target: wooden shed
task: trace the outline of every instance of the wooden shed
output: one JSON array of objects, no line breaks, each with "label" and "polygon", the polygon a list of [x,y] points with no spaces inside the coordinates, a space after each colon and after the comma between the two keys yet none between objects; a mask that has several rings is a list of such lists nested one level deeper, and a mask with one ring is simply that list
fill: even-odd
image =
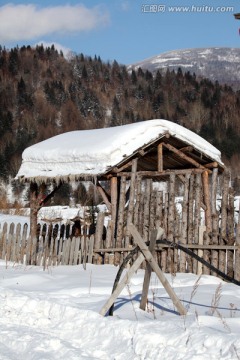
[{"label": "wooden shed", "polygon": [[[216,187],[218,174],[224,172],[224,165],[221,160],[221,154],[215,147],[193,132],[175,123],[166,120],[156,119],[116,127],[90,130],[68,132],[51,138],[27,148],[23,153],[22,164],[16,177],[19,181],[30,183],[31,231],[32,236],[36,236],[37,226],[37,213],[47,202],[64,182],[91,180],[101,195],[111,215],[110,225],[111,229],[111,248],[126,248],[130,246],[132,241],[128,228],[129,223],[134,223],[144,238],[148,239],[151,229],[160,226],[164,227],[169,240],[185,243],[190,239],[191,243],[197,243],[199,236],[199,226],[203,223],[206,228],[206,234],[211,234],[213,226],[213,216],[216,212]],[[183,190],[182,210],[180,215],[176,209],[176,184],[178,180],[182,184]],[[53,185],[53,191],[44,198],[44,187],[49,183]],[[152,186],[163,182],[166,186],[166,191],[163,199],[163,192],[159,190],[158,186]],[[103,186],[105,182],[109,183],[110,192]],[[208,236],[207,244],[211,243],[212,238]]]}]

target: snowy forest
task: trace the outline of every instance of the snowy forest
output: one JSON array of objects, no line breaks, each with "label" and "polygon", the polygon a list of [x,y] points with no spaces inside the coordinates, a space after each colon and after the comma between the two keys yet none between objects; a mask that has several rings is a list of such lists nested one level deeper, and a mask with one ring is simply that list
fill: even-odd
[{"label": "snowy forest", "polygon": [[[15,176],[20,166],[22,152],[26,147],[60,133],[74,130],[99,128],[131,123],[149,119],[167,119],[189,128],[203,137],[219,149],[222,153],[222,158],[224,162],[231,170],[234,189],[237,193],[240,187],[238,178],[240,153],[239,147],[240,135],[240,93],[233,90],[229,85],[221,85],[181,70],[162,73],[158,71],[154,76],[150,71],[141,69],[128,71],[127,65],[122,65],[115,61],[111,63],[103,62],[99,56],[91,57],[81,54],[69,54],[68,58],[64,57],[62,52],[58,52],[53,46],[46,48],[39,46],[32,48],[28,46],[18,47],[8,50],[0,46],[0,181],[7,182]],[[69,190],[66,185],[65,191],[68,198]]]}]

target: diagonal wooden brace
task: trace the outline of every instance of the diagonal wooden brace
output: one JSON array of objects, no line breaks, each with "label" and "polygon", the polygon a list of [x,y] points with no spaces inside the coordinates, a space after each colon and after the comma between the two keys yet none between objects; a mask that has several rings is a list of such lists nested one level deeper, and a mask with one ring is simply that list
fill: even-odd
[{"label": "diagonal wooden brace", "polygon": [[172,300],[174,304],[180,315],[186,315],[187,312],[185,308],[182,304],[169,283],[164,274],[153,257],[151,253],[141,237],[135,226],[131,223],[130,225],[129,223],[129,229],[136,243],[137,243],[151,267],[158,277],[165,289],[168,294]]},{"label": "diagonal wooden brace", "polygon": [[116,288],[106,303],[105,303],[100,312],[101,315],[105,316],[107,312],[115,301],[125,286],[126,286],[130,279],[138,269],[141,265],[144,260],[144,255],[141,253],[135,261],[131,267]]}]

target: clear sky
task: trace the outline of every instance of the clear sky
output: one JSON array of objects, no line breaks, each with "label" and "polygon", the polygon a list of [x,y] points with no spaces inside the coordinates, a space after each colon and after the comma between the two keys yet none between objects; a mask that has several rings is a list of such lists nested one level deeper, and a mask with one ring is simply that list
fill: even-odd
[{"label": "clear sky", "polygon": [[120,64],[131,64],[159,54],[171,50],[201,47],[239,47],[240,43],[239,29],[240,25],[240,20],[235,20],[233,14],[240,11],[240,3],[236,0],[120,0],[104,0],[100,1],[92,0],[68,0],[52,0],[32,1],[12,0],[8,2],[0,0],[0,44],[9,49],[17,45],[34,45],[38,43],[57,44],[78,54],[91,55],[98,55],[105,61],[117,60]]}]

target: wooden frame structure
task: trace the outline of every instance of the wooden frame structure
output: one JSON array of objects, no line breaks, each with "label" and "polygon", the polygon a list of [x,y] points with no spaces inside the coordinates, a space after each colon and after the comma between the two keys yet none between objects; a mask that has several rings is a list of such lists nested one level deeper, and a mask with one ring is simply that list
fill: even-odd
[{"label": "wooden frame structure", "polygon": [[[216,233],[219,222],[216,211],[216,191],[218,175],[224,172],[225,168],[220,158],[220,152],[202,138],[181,126],[165,120],[150,120],[115,128],[92,130],[98,131],[99,141],[96,147],[96,132],[88,137],[95,140],[91,144],[94,149],[92,153],[84,132],[74,133],[75,143],[71,144],[71,133],[59,135],[42,143],[34,145],[36,152],[32,148],[26,149],[25,156],[17,177],[20,181],[30,183],[30,233],[34,243],[38,236],[37,218],[38,212],[49,200],[64,182],[91,180],[107,206],[110,218],[106,235],[106,249],[114,249],[114,264],[120,264],[125,256],[123,252],[129,250],[134,244],[135,240],[129,227],[133,223],[143,240],[147,242],[153,229],[161,227],[165,229],[169,241],[180,241],[184,245],[201,244],[205,246],[212,245],[224,245],[227,236],[233,232],[227,233],[227,206],[228,190],[225,191],[221,222],[223,226],[220,235]],[[158,257],[158,262],[164,272],[187,271],[196,272],[197,263],[188,259],[183,252],[179,258],[177,250],[165,248]],[[102,240],[103,216],[96,227],[94,263],[101,263],[103,256],[100,249],[104,247]],[[205,247],[203,251],[204,260],[210,262],[210,254],[223,270],[225,257],[220,254],[219,260],[213,257],[214,251]],[[183,190],[182,211],[180,216],[176,209],[176,190],[179,185]],[[102,148],[106,142],[105,133],[112,134],[114,141],[110,148],[112,153],[108,155]],[[163,183],[167,184],[164,195],[154,190],[154,183]],[[49,148],[54,150],[54,154],[61,154],[52,158],[48,153]],[[52,192],[45,194],[47,184],[51,184]],[[200,225],[204,225],[207,229],[200,234]],[[61,140],[67,148],[62,152]],[[234,227],[231,219],[231,230]],[[119,156],[109,156],[115,153]],[[44,164],[47,158],[49,163]],[[229,242],[233,241],[233,235]],[[206,270],[206,274],[211,272]]]},{"label": "wooden frame structure", "polygon": [[[119,238],[121,234],[116,235],[117,222],[121,221],[121,216],[119,204],[128,202],[127,237],[129,237],[128,232],[128,226],[133,220],[134,197],[135,187],[138,179],[151,179],[156,182],[170,179],[170,183],[175,178],[179,178],[184,187],[191,174],[201,174],[204,199],[205,221],[208,233],[211,231],[211,212],[209,180],[209,175],[224,172],[224,166],[211,158],[196,147],[188,144],[176,135],[173,136],[166,132],[158,138],[142,146],[118,163],[113,166],[105,173],[92,176],[79,176],[78,181],[84,181],[94,179],[93,183],[100,194],[111,215],[112,238]],[[40,208],[46,204],[66,180],[56,179],[56,181],[52,181],[53,187],[53,191],[45,197],[45,191],[47,180],[42,179],[38,181],[26,178],[24,181],[30,182],[31,232],[32,236],[36,236],[37,230],[37,215]],[[106,181],[110,183],[110,193],[102,185],[102,181]],[[127,181],[130,185],[127,193]],[[127,246],[130,240],[126,240]],[[68,181],[72,180],[70,175]]]}]

